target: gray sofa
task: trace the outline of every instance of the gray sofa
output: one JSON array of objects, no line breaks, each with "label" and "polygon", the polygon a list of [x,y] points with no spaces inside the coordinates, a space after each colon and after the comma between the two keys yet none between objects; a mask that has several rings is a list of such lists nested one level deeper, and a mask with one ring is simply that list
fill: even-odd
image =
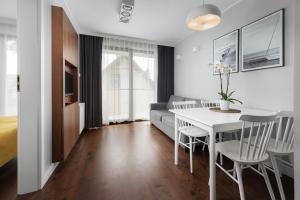
[{"label": "gray sofa", "polygon": [[[171,95],[169,101],[164,103],[154,103],[150,105],[150,119],[151,123],[159,129],[169,137],[174,140],[175,124],[175,118],[173,113],[169,112],[170,111],[168,110],[173,108],[173,102],[176,101],[186,101],[195,100],[199,106],[200,108],[201,104],[201,100],[199,99],[195,99]],[[181,139],[186,140],[186,137]]]}]

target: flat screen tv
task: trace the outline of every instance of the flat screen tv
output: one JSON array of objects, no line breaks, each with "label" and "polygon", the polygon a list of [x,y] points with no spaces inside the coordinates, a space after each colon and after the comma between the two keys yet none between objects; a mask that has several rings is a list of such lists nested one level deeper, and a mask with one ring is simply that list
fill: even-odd
[{"label": "flat screen tv", "polygon": [[65,96],[70,96],[74,94],[73,89],[73,75],[70,73],[69,72],[65,72]]}]

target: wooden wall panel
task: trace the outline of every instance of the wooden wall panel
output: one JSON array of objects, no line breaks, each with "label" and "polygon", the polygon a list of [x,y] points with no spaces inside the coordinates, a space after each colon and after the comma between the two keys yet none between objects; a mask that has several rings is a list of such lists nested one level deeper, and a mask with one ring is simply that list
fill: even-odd
[{"label": "wooden wall panel", "polygon": [[73,65],[77,67],[78,65],[78,58],[77,54],[78,50],[78,35],[75,30],[67,16],[64,14],[63,20],[64,32],[64,55],[65,59]]},{"label": "wooden wall panel", "polygon": [[64,78],[63,57],[63,42],[62,44],[63,39],[62,35],[63,31],[62,26],[63,23],[62,18],[63,14],[60,9],[53,9],[52,12],[52,111],[52,132],[53,130],[52,139],[52,158],[54,162],[62,160],[62,153],[61,148],[63,145],[63,141],[62,136],[63,132],[62,128],[63,124],[63,119],[64,97],[64,88],[62,87]]},{"label": "wooden wall panel", "polygon": [[[76,142],[79,136],[79,105],[78,100],[79,92],[78,83],[79,85],[78,68],[78,35],[67,16],[61,7],[52,6],[52,53],[53,69],[52,76],[53,84],[52,82],[53,100],[53,127],[52,158],[53,162],[64,161],[68,156]],[[73,87],[74,95],[67,97],[65,96],[65,71],[71,72],[73,76]]]}]

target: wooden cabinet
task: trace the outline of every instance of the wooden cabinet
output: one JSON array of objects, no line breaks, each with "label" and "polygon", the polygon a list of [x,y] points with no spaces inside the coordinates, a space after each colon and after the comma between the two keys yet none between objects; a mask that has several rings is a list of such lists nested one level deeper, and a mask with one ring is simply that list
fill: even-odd
[{"label": "wooden cabinet", "polygon": [[76,142],[79,136],[79,104],[77,103],[72,103],[74,104],[67,105],[64,110],[64,128],[63,126],[64,132],[63,137],[64,145],[63,149],[64,153],[64,159],[66,159]]},{"label": "wooden cabinet", "polygon": [[64,56],[66,60],[75,66],[78,66],[78,35],[72,25],[67,16],[64,13],[63,18],[63,38],[64,52]]},{"label": "wooden cabinet", "polygon": [[[76,142],[79,136],[79,104],[78,100],[79,96],[78,58],[78,35],[67,16],[61,7],[52,6],[52,128],[52,162],[64,161],[68,156]],[[73,91],[71,95],[66,96],[66,79],[65,74],[67,73],[71,74],[72,86]]]}]

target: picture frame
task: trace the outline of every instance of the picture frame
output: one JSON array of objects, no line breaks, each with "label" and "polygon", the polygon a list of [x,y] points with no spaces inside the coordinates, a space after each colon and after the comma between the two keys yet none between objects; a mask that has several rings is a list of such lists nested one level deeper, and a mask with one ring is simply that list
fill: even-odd
[{"label": "picture frame", "polygon": [[[231,73],[238,73],[239,71],[239,31],[235,30],[218,38],[213,40],[213,62],[214,66],[217,64],[223,64],[229,66],[231,69]],[[215,69],[213,69],[213,75],[217,75],[220,73]]]},{"label": "picture frame", "polygon": [[284,66],[284,9],[281,9],[256,21],[245,26],[240,29],[241,41],[241,46],[240,57],[241,62],[240,64],[242,72],[252,71],[257,70]]}]

